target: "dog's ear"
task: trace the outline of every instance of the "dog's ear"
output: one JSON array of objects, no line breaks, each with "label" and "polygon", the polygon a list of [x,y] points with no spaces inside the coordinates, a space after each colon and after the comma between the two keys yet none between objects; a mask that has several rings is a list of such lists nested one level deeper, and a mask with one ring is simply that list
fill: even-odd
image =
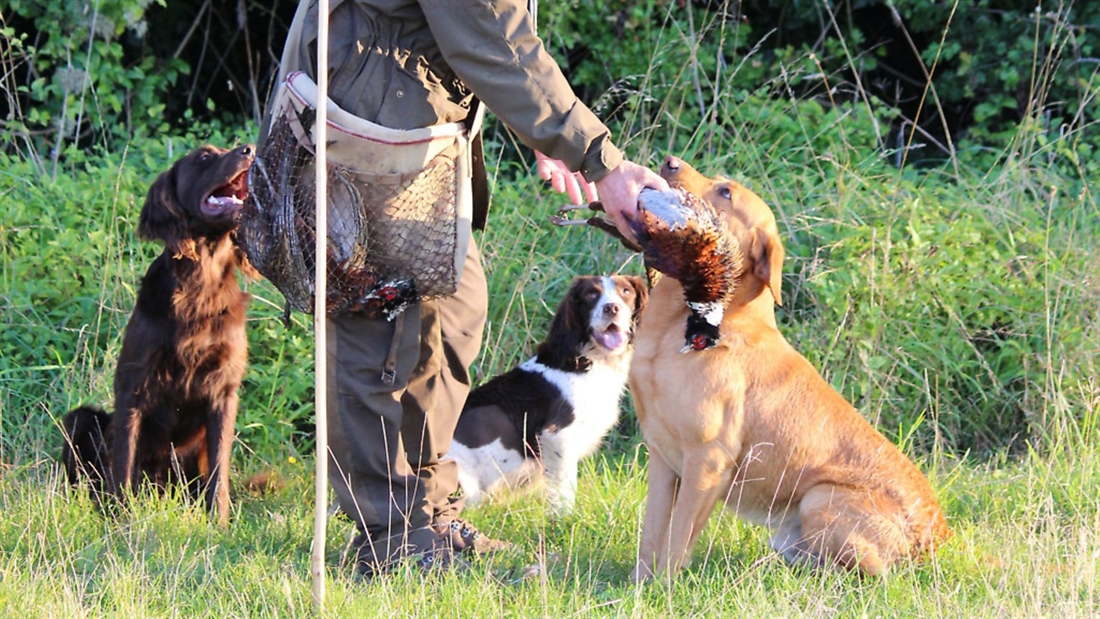
[{"label": "dog's ear", "polygon": [[586,329],[582,326],[584,320],[579,288],[574,283],[560,303],[556,311],[546,339],[550,349],[554,351],[559,351],[563,354],[573,355],[578,354],[583,343],[582,338],[586,333]]},{"label": "dog's ear", "polygon": [[635,290],[635,305],[633,315],[635,322],[639,319],[643,311],[648,304],[649,290],[646,280],[644,278],[636,276],[629,276],[628,280]]},{"label": "dog's ear", "polygon": [[566,295],[559,304],[545,340],[537,347],[537,357],[539,362],[550,366],[582,371],[590,367],[590,361],[581,357],[580,352],[588,336],[588,331],[581,297],[582,293],[575,280]]},{"label": "dog's ear", "polygon": [[763,282],[769,289],[777,306],[782,306],[781,290],[782,274],[782,266],[785,255],[785,251],[777,232],[770,227],[757,226],[752,229],[752,247],[750,253],[753,263],[753,274]]},{"label": "dog's ear", "polygon": [[186,215],[182,206],[178,201],[176,187],[177,164],[167,171],[160,174],[148,190],[145,201],[139,217],[138,236],[148,240],[161,240],[172,255],[197,260],[197,252],[194,240],[190,238],[187,227]]}]

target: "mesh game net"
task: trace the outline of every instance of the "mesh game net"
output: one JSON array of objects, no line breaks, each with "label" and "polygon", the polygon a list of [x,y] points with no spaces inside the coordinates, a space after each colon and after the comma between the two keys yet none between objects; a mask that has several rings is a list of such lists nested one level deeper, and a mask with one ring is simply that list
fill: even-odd
[{"label": "mesh game net", "polygon": [[[444,152],[433,158],[423,169],[406,174],[376,175],[328,162],[327,187],[328,254],[326,307],[328,312],[355,312],[392,319],[410,303],[452,294],[457,286],[456,259],[456,167],[454,153]],[[312,314],[314,308],[315,212],[315,159],[312,149],[302,145],[292,128],[293,112],[276,116],[249,173],[250,194],[242,212],[238,236],[252,265],[278,288],[292,308]]]}]

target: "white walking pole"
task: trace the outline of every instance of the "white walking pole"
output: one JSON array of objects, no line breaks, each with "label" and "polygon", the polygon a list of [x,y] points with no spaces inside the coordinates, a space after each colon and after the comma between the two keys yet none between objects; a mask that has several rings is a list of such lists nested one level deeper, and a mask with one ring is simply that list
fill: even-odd
[{"label": "white walking pole", "polygon": [[315,417],[316,439],[314,535],[311,561],[312,589],[314,607],[318,615],[323,610],[325,590],[325,543],[327,515],[328,453],[327,418],[326,304],[327,294],[327,183],[326,148],[327,144],[328,32],[329,0],[319,0],[318,7],[317,63],[316,80],[318,92],[314,138],[316,162],[316,208],[314,316],[315,340]]}]

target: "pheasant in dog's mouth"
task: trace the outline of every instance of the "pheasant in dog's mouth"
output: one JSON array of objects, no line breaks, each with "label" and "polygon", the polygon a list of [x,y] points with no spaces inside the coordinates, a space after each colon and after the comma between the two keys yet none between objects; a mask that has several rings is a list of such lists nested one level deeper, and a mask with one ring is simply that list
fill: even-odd
[{"label": "pheasant in dog's mouth", "polygon": [[639,193],[638,214],[629,223],[636,240],[628,239],[621,234],[609,218],[598,216],[575,220],[565,218],[566,213],[583,208],[604,211],[601,201],[563,207],[550,221],[559,226],[585,224],[601,229],[620,241],[628,250],[644,252],[646,268],[653,269],[679,281],[684,289],[684,297],[691,312],[687,320],[683,352],[713,348],[720,339],[720,328],[725,305],[732,297],[743,270],[743,258],[738,239],[728,230],[725,220],[711,205],[681,188],[675,187],[670,191],[660,191],[646,188]]},{"label": "pheasant in dog's mouth", "polygon": [[687,321],[684,352],[691,350],[704,350],[714,347],[720,339],[720,328],[725,306],[735,291],[743,269],[743,257],[737,238],[728,230],[724,218],[710,205],[683,189],[675,188],[668,192],[645,189],[639,195],[637,218],[630,220],[631,229],[642,248],[647,266],[679,281],[683,288],[685,300],[691,312]]}]

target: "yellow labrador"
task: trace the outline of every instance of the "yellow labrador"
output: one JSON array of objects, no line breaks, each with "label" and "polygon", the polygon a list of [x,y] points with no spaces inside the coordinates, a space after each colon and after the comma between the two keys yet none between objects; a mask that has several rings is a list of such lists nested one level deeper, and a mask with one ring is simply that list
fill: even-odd
[{"label": "yellow labrador", "polygon": [[721,210],[744,255],[740,280],[720,325],[721,337],[715,349],[682,353],[684,323],[689,312],[679,282],[666,276],[655,286],[637,333],[630,382],[640,423],[650,454],[646,508],[638,561],[632,576],[638,581],[660,573],[671,576],[690,562],[692,548],[712,511],[719,502],[747,521],[767,526],[771,531],[770,545],[791,563],[850,568],[869,575],[884,575],[898,560],[918,559],[930,553],[951,534],[929,483],[915,465],[836,392],[777,329],[774,306],[781,304],[781,272],[784,252],[773,213],[757,195],[735,181],[705,177],[682,161],[669,156],[660,170],[664,178]]}]

